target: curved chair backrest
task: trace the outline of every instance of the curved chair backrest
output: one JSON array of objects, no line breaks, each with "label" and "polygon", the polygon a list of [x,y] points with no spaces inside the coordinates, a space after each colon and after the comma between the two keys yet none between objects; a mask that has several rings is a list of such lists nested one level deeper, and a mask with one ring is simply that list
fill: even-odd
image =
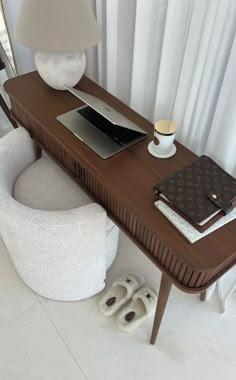
[{"label": "curved chair backrest", "polygon": [[104,281],[106,273],[105,242],[106,220],[106,211],[101,207],[94,203],[67,211],[46,211],[33,209],[23,205],[15,200],[12,196],[16,180],[23,171],[37,159],[33,143],[27,131],[22,128],[18,128],[7,135],[0,140],[0,233],[18,272],[25,283],[38,293],[49,298],[64,300],[79,300],[93,295],[104,288]]},{"label": "curved chair backrest", "polygon": [[0,191],[4,190],[12,193],[15,183],[17,178],[25,168],[33,163],[36,159],[36,151],[31,139],[27,131],[22,128],[18,128],[9,133],[3,137],[0,141]]}]

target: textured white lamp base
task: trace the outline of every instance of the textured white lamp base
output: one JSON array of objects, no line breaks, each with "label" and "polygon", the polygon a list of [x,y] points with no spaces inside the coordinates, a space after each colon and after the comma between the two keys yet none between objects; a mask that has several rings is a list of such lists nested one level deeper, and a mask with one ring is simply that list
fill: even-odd
[{"label": "textured white lamp base", "polygon": [[35,64],[38,71],[43,80],[50,86],[55,89],[60,90],[65,90],[64,85],[68,86],[73,87],[78,83],[82,76],[84,72],[86,64],[86,58],[85,54],[83,50],[77,52],[49,52],[37,51],[35,54]]}]

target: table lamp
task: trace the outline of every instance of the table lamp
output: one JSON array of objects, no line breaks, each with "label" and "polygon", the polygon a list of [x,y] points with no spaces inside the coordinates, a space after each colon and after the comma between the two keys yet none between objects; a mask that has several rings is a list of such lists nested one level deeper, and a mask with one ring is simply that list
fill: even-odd
[{"label": "table lamp", "polygon": [[45,82],[52,87],[59,90],[64,90],[64,85],[72,87],[80,80],[84,72],[86,64],[86,57],[83,49],[97,45],[100,38],[100,34],[99,29],[88,0],[22,0],[21,7],[15,28],[15,37],[17,41],[36,50],[35,53],[35,65],[40,75]]}]

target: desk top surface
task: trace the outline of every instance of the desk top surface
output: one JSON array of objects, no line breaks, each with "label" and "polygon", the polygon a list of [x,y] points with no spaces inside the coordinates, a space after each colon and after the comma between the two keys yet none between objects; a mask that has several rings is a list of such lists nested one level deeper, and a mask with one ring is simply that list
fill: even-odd
[{"label": "desk top surface", "polygon": [[193,244],[189,243],[184,237],[154,206],[155,197],[153,186],[193,161],[197,156],[177,142],[177,154],[170,159],[158,159],[148,154],[147,145],[152,140],[153,132],[153,125],[148,121],[92,81],[84,76],[76,87],[81,90],[101,98],[132,121],[148,132],[148,138],[130,147],[116,155],[106,160],[101,159],[82,142],[67,130],[61,123],[56,120],[56,116],[80,106],[82,102],[67,91],[58,91],[51,88],[42,81],[36,71],[7,81],[4,86],[11,99],[28,114],[35,118],[54,138],[60,144],[69,149],[75,158],[102,181],[106,184],[115,196],[132,210],[134,214],[153,230],[155,230],[161,241],[165,242],[170,248],[177,252],[181,259],[193,268],[212,269],[235,263],[236,255],[236,219],[230,223]]}]

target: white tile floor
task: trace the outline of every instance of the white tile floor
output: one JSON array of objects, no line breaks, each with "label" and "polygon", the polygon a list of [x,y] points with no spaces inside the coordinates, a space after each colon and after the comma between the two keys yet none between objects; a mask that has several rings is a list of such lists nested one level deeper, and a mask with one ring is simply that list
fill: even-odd
[{"label": "white tile floor", "polygon": [[[84,301],[67,303],[48,300],[36,295],[22,283],[14,269],[5,247],[0,240],[0,380],[71,380],[75,379],[102,380],[178,380],[199,380],[220,379],[236,380],[236,330],[235,326],[236,308],[236,296],[235,292],[229,301],[225,315],[219,314],[219,306],[216,298],[204,303],[200,302],[198,296],[185,294],[174,287],[172,291],[156,345],[152,346],[148,343],[151,329],[152,319],[148,320],[134,332],[127,334],[120,331],[116,326],[114,318],[105,318],[98,313],[97,304],[102,294]],[[157,288],[160,280],[160,273],[138,249],[122,234],[117,258],[108,274],[108,286],[118,276],[129,270],[138,271],[144,275],[149,285]]]}]

